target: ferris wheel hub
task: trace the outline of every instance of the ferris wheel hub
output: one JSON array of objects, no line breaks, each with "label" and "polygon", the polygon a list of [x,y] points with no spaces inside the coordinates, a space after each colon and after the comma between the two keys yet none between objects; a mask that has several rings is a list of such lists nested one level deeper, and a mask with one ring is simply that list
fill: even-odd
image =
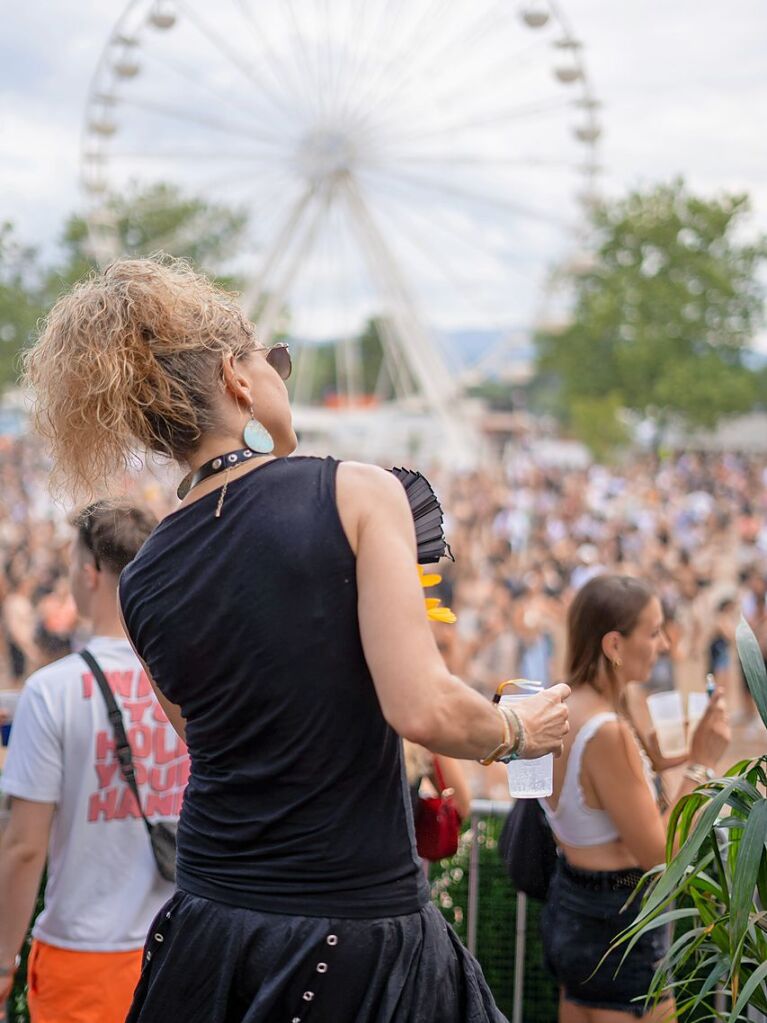
[{"label": "ferris wheel hub", "polygon": [[337,129],[319,128],[311,131],[300,142],[297,155],[299,168],[306,179],[318,183],[328,183],[347,175],[353,170],[357,157],[357,149],[349,135]]}]

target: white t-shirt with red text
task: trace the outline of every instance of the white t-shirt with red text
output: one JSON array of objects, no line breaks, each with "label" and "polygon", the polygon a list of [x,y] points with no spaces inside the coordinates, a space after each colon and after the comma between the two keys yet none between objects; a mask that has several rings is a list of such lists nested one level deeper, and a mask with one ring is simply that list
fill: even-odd
[{"label": "white t-shirt with red text", "polygon": [[[56,803],[50,839],[45,907],[32,932],[40,940],[62,948],[89,951],[123,951],[142,947],[153,917],[175,888],[160,877],[135,798],[121,776],[115,753],[115,743],[103,697],[84,660],[72,654],[32,674],[22,692],[14,718],[6,764],[0,783],[4,793],[29,801]],[[123,713],[144,811],[150,819],[177,819],[189,773],[187,749],[168,722],[127,639],[95,636],[87,645],[103,669]]]}]

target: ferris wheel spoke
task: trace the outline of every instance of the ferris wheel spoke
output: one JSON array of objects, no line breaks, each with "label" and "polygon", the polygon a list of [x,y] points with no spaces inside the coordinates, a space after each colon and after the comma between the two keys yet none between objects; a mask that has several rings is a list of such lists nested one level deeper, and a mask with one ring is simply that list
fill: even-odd
[{"label": "ferris wheel spoke", "polygon": [[[362,37],[363,33],[365,4],[364,0],[351,0],[349,8],[349,18],[345,34],[347,39],[358,40]],[[359,56],[355,59],[350,59],[350,46],[345,49],[345,56],[343,67],[339,67],[338,76],[338,89],[340,94],[342,87],[346,87],[347,97],[349,83],[359,65]],[[344,109],[342,105],[339,105],[339,113],[343,113]]]},{"label": "ferris wheel spoke", "polygon": [[306,208],[307,213],[313,200],[314,208],[302,235],[294,246],[292,253],[286,261],[282,273],[274,287],[269,292],[263,309],[258,316],[259,336],[262,344],[269,345],[272,337],[276,320],[283,308],[292,285],[302,264],[310,255],[316,243],[323,221],[327,215],[329,206],[329,195],[318,196],[314,189]]},{"label": "ferris wheel spoke", "polygon": [[396,46],[392,46],[392,55],[388,62],[384,62],[381,72],[366,87],[364,81],[360,84],[360,75],[365,73],[370,56],[374,51],[376,39],[372,37],[366,50],[361,50],[359,59],[356,64],[353,78],[347,84],[347,93],[348,101],[345,110],[346,115],[353,119],[363,118],[365,112],[370,113],[371,105],[376,106],[378,102],[371,104],[371,93],[380,83],[381,78],[402,61],[403,55],[417,50],[424,30],[428,26],[431,33],[435,30],[434,26],[441,26],[444,22],[444,15],[449,10],[450,0],[433,0],[417,19],[409,35]]},{"label": "ferris wheel spoke", "polygon": [[[385,13],[389,6],[389,0],[385,0],[383,6],[379,6],[376,12],[372,14],[366,31],[362,29],[363,22],[358,23],[360,31],[357,57],[345,82],[345,101],[339,108],[339,116],[343,119],[350,119],[355,105],[355,99],[361,87],[360,76],[366,74],[372,59],[381,46],[385,45],[386,33],[381,37],[380,30],[384,21]],[[364,0],[358,0],[359,9],[362,10],[367,6]]]},{"label": "ferris wheel spoke", "polygon": [[277,108],[292,117],[296,117],[296,109],[290,105],[285,96],[274,89],[270,82],[264,79],[262,75],[244,60],[241,53],[229,45],[228,41],[223,38],[205,22],[186,0],[175,0],[184,10],[185,15],[203,37],[238,69],[244,77],[261,89]]},{"label": "ferris wheel spoke", "polygon": [[425,330],[416,309],[411,293],[407,287],[365,199],[352,179],[348,178],[343,182],[352,218],[357,227],[364,256],[369,262],[372,277],[379,279],[392,304],[391,311],[402,338],[409,337],[406,352],[408,365],[422,392],[428,395],[433,407],[447,417],[447,402],[453,390],[453,384],[434,346],[433,340]]},{"label": "ferris wheel spoke", "polygon": [[192,150],[185,149],[170,149],[166,150],[112,150],[109,155],[111,159],[140,160],[155,161],[165,159],[172,159],[202,161],[217,160],[215,161],[235,160],[250,161],[270,166],[274,165],[275,159],[273,155],[260,152],[229,151],[218,149]]},{"label": "ferris wheel spoke", "polygon": [[477,40],[499,24],[500,17],[491,10],[482,15],[470,29],[465,26],[458,33],[452,34],[440,41],[438,36],[431,40],[432,46],[423,46],[409,62],[406,69],[399,79],[392,83],[391,87],[377,98],[370,111],[372,115],[382,106],[387,107],[417,80],[430,81],[433,76],[433,68],[451,67],[451,72],[455,72],[455,62],[450,60],[449,54],[457,50],[462,54]]},{"label": "ferris wheel spoke", "polygon": [[538,170],[575,171],[582,170],[581,165],[568,160],[535,156],[509,157],[491,154],[484,156],[477,154],[427,154],[402,155],[397,161],[400,165],[415,166],[421,165],[432,166],[443,165],[449,161],[450,169],[458,167],[495,167],[511,167],[534,168]]},{"label": "ferris wheel spoke", "polygon": [[442,124],[430,130],[418,130],[417,126],[405,134],[390,134],[388,141],[392,143],[414,140],[418,141],[431,138],[438,138],[446,135],[454,138],[456,132],[467,130],[467,131],[553,113],[572,106],[572,100],[559,98],[550,100],[535,102],[495,112],[489,115]]},{"label": "ferris wheel spoke", "polygon": [[[475,223],[465,225],[463,229],[428,214],[421,208],[415,205],[398,189],[389,187],[382,189],[401,211],[402,218],[394,215],[393,219],[400,225],[402,220],[413,219],[423,223],[424,229],[423,233],[428,236],[436,231],[450,244],[444,248],[445,252],[472,250],[484,258],[490,258],[495,261],[501,260],[514,272],[529,281],[531,276],[537,276],[537,270],[531,269],[527,256],[523,255],[517,257],[504,253],[502,257],[489,240],[486,232],[478,231]],[[382,190],[379,182],[376,192]]]},{"label": "ferris wheel spoke", "polygon": [[470,29],[464,28],[455,34],[440,48],[427,55],[427,62],[421,65],[421,75],[427,80],[435,73],[436,69],[455,66],[455,54],[463,55],[468,52],[490,33],[497,34],[498,27],[503,25],[506,19],[497,6],[493,6]]},{"label": "ferris wheel spoke", "polygon": [[290,208],[276,232],[274,241],[261,260],[259,270],[250,288],[243,294],[242,303],[247,313],[251,314],[266,289],[269,279],[295,244],[307,212],[315,199],[316,187],[312,184],[304,189]]},{"label": "ferris wheel spoke", "polygon": [[451,67],[451,89],[445,92],[435,92],[430,96],[432,104],[444,107],[454,106],[461,101],[473,96],[477,85],[487,88],[500,78],[504,87],[508,87],[512,78],[529,64],[531,60],[539,56],[542,50],[549,45],[549,40],[539,39],[515,54],[503,54],[496,64],[478,66],[457,84],[453,82],[455,68]]},{"label": "ferris wheel spoke", "polygon": [[294,75],[290,74],[285,60],[280,58],[274,48],[269,34],[258,19],[254,9],[254,4],[248,0],[233,0],[241,12],[257,44],[264,48],[264,54],[272,74],[278,83],[288,88],[297,104],[296,110],[305,109],[313,104],[314,100],[312,93],[299,69],[295,69],[300,73]]},{"label": "ferris wheel spoke", "polygon": [[[282,6],[288,13],[298,44],[298,49],[305,63],[307,73],[313,93],[313,105],[318,112],[324,113],[324,92],[319,67],[319,58],[312,59],[311,48],[304,36],[301,24],[301,19],[297,17],[292,0],[281,0]],[[297,67],[301,68],[298,59],[299,53],[294,51]],[[313,77],[314,83],[310,82]]]},{"label": "ferris wheel spoke", "polygon": [[480,207],[490,208],[515,216],[519,216],[561,229],[565,229],[569,226],[567,221],[542,210],[538,210],[506,199],[473,190],[466,187],[435,180],[434,178],[425,178],[399,170],[383,171],[376,172],[401,182],[412,189],[422,193],[426,192],[430,197],[441,196],[450,201],[457,198]]},{"label": "ferris wheel spoke", "polygon": [[384,59],[377,69],[370,74],[367,82],[363,82],[358,90],[354,93],[348,93],[355,101],[349,105],[348,112],[355,119],[359,119],[361,111],[364,111],[366,102],[374,93],[389,68],[395,66],[400,50],[396,42],[400,37],[400,29],[403,13],[408,7],[408,0],[396,0],[392,5],[391,19],[384,33],[384,39],[378,42],[384,45],[388,44],[386,53],[381,55]]},{"label": "ferris wheel spoke", "polygon": [[251,125],[239,124],[228,120],[190,111],[141,98],[129,98],[121,97],[118,102],[123,106],[132,107],[162,116],[185,122],[191,123],[238,137],[276,148],[285,148],[285,140],[270,133],[254,132]]},{"label": "ferris wheel spoke", "polygon": [[[515,256],[506,253],[500,254],[487,237],[487,232],[477,230],[477,225],[472,222],[459,227],[452,222],[428,215],[425,211],[418,207],[414,207],[401,192],[393,188],[383,189],[401,216],[396,211],[391,214],[392,220],[404,234],[408,230],[401,225],[411,220],[423,223],[423,230],[418,232],[418,237],[430,236],[436,232],[442,235],[446,243],[442,246],[436,246],[436,251],[441,254],[457,252],[464,253],[469,250],[478,254],[481,258],[503,262],[504,267],[529,282],[531,278],[539,276],[538,268],[530,265],[527,255]],[[379,185],[375,193],[381,190]]]},{"label": "ferris wheel spoke", "polygon": [[198,71],[185,67],[166,57],[161,58],[150,49],[146,49],[141,52],[143,57],[163,69],[171,72],[184,81],[207,93],[211,97],[216,99],[226,107],[236,107],[240,112],[251,115],[254,119],[254,123],[262,124],[268,107],[258,109],[242,102],[242,97],[238,91],[233,90],[228,94],[221,93],[211,85],[207,78]]}]

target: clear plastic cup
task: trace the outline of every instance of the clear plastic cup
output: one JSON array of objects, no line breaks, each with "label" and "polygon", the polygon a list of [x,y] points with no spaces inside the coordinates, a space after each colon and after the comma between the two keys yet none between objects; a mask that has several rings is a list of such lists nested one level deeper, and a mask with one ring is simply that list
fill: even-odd
[{"label": "clear plastic cup", "polygon": [[[516,760],[507,764],[509,791],[512,798],[545,798],[553,793],[553,753],[532,760]],[[499,702],[512,706],[542,691],[542,683],[526,680],[516,680],[513,693],[506,691]]]},{"label": "clear plastic cup", "polygon": [[664,692],[650,695],[647,701],[661,754],[669,758],[685,755],[687,748],[685,721],[681,695],[677,692]]},{"label": "clear plastic cup", "polygon": [[688,736],[690,741],[698,725],[708,706],[709,700],[708,694],[704,692],[692,692],[688,694]]}]

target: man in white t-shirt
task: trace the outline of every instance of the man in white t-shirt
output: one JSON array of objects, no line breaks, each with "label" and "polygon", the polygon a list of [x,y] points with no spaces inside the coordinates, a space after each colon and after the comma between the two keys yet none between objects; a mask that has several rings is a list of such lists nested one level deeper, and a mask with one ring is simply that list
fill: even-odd
[{"label": "man in white t-shirt", "polygon": [[[8,997],[18,954],[31,919],[46,857],[49,863],[44,908],[35,924],[28,966],[29,1003],[32,1023],[123,1023],[140,970],[142,946],[152,919],[174,889],[157,871],[148,835],[134,796],[122,778],[103,696],[83,659],[75,653],[37,671],[27,681],[16,711],[1,789],[12,798],[10,818],[0,848],[0,1007]],[[99,501],[77,516],[70,574],[72,592],[80,613],[91,621],[93,637],[87,645],[105,673],[124,718],[144,810],[150,819],[177,819],[188,775],[187,749],[170,726],[125,635],[116,602],[119,573],[132,560],[156,523],[150,514],[135,507]]]}]

